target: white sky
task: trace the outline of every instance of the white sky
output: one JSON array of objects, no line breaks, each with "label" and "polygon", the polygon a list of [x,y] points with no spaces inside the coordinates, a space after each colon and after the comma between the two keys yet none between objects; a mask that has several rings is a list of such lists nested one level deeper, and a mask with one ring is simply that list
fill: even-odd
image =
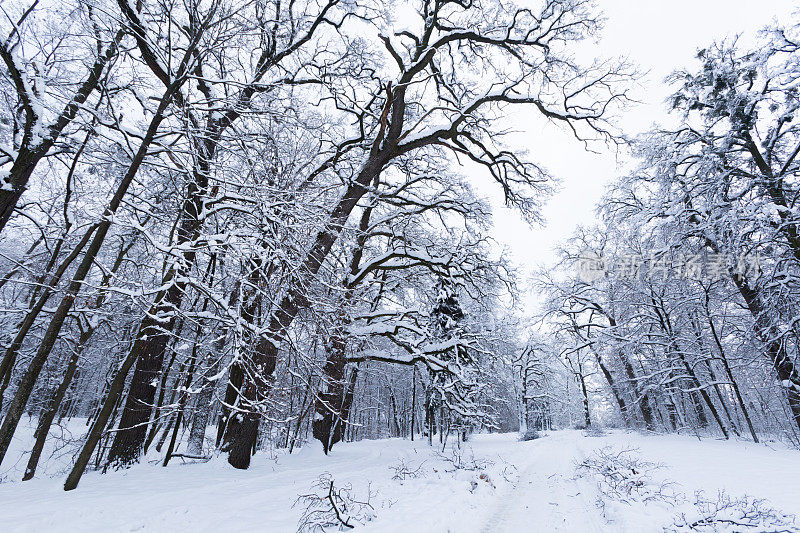
[{"label": "white sky", "polygon": [[[626,134],[632,135],[646,130],[654,123],[666,120],[665,99],[671,91],[663,79],[678,67],[691,65],[697,51],[715,40],[739,34],[752,35],[774,19],[785,20],[799,6],[795,1],[785,0],[599,0],[599,5],[607,19],[597,51],[604,57],[627,56],[644,74],[638,89],[632,94],[641,104],[631,106],[620,118],[619,125]],[[527,278],[538,265],[552,265],[555,245],[567,238],[579,224],[590,225],[595,219],[595,208],[611,179],[624,163],[610,147],[597,155],[584,151],[582,145],[563,132],[538,120],[525,120],[524,116],[516,120],[519,125],[514,144],[522,140],[530,152],[531,158],[549,170],[560,182],[559,188],[543,209],[544,228],[531,228],[513,211],[503,207],[500,192],[484,180],[474,180],[477,189],[493,201],[495,226],[494,238],[508,249],[510,258],[518,266],[521,278]],[[535,294],[526,294],[525,303],[534,304],[538,301]]]}]

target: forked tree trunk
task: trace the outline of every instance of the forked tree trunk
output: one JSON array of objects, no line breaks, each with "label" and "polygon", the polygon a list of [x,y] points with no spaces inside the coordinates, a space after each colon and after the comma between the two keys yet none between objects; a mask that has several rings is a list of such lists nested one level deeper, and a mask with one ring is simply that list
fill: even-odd
[{"label": "forked tree trunk", "polygon": [[[291,283],[287,292],[268,321],[266,331],[262,334],[252,358],[253,377],[245,384],[242,399],[245,404],[252,404],[264,399],[269,395],[278,357],[280,343],[301,309],[307,308],[309,303],[305,296],[305,285],[317,274],[343,229],[348,219],[360,200],[369,191],[369,185],[377,179],[387,163],[396,155],[397,142],[384,139],[387,124],[383,121],[366,162],[330,214],[324,228],[318,232],[298,271],[297,278]],[[249,467],[250,456],[239,452],[250,444],[250,440],[257,431],[260,414],[248,413],[236,421],[235,417],[229,424],[236,426],[234,431],[228,430],[231,439],[227,447],[230,451],[228,462],[237,469]],[[402,124],[404,104],[402,96],[404,88],[397,90],[402,94],[393,100],[391,89],[387,87],[387,99],[384,105],[383,117],[387,116],[390,108],[395,108],[396,115],[392,114],[390,132],[399,136],[399,129]]]},{"label": "forked tree trunk", "polygon": [[[261,376],[261,370],[268,370],[267,381],[261,384],[264,390],[263,394],[269,394],[269,382],[277,364],[277,349],[270,351],[272,347],[268,339],[262,336],[254,348],[249,348],[253,343],[252,332],[246,330],[242,343],[242,353],[238,354],[239,359],[234,361],[230,368],[229,379],[218,425],[216,444],[218,448],[229,453],[229,463],[236,468],[245,469],[249,466],[250,452],[256,444],[260,419],[254,412],[247,412],[251,406],[247,401],[256,402],[262,393],[252,386],[251,381],[245,382],[245,375],[248,368],[257,376]],[[242,298],[241,315],[245,322],[255,326],[260,308],[261,294],[268,276],[262,271],[263,261],[261,257],[254,257],[248,277],[247,288]],[[231,301],[235,303],[237,296],[236,290],[231,296]],[[227,332],[220,336],[221,342],[227,336]]]},{"label": "forked tree trunk", "polygon": [[321,442],[324,453],[328,454],[333,445],[342,439],[342,417],[347,383],[345,379],[345,370],[347,362],[345,354],[345,342],[344,335],[341,331],[333,334],[328,343],[328,355],[323,369],[322,388],[315,403],[315,414],[312,424],[312,436]]},{"label": "forked tree trunk", "polygon": [[[327,344],[327,356],[323,371],[321,386],[325,388],[318,396],[315,405],[315,415],[312,424],[312,435],[322,443],[324,453],[327,455],[334,444],[342,440],[349,414],[357,372],[354,368],[349,382],[345,381],[346,357],[346,329],[349,322],[344,315],[352,301],[355,287],[345,282],[345,293],[341,304],[342,316],[338,318],[339,323]],[[348,269],[351,279],[358,273],[368,235],[369,221],[375,205],[373,201],[362,213],[359,224],[359,232]],[[377,307],[381,292],[372,304],[373,308]]]}]

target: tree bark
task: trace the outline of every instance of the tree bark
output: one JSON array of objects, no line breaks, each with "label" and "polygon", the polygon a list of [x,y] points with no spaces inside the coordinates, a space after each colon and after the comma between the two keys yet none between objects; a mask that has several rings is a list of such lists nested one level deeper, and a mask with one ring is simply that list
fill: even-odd
[{"label": "tree bark", "polygon": [[727,360],[726,354],[718,334],[708,306],[708,301],[706,301],[706,317],[709,323],[710,330],[718,351],[727,375],[729,379],[738,403],[749,429],[754,442],[758,443],[759,441],[751,419],[737,383]]},{"label": "tree bark", "polygon": [[[309,304],[304,295],[304,286],[317,274],[360,199],[368,192],[370,183],[377,179],[385,166],[396,155],[397,139],[400,134],[404,104],[401,97],[393,99],[391,89],[387,87],[387,98],[384,105],[383,120],[367,160],[331,213],[323,230],[318,233],[300,268],[296,279],[291,280],[286,294],[269,320],[266,332],[261,335],[251,362],[252,367],[255,371],[244,387],[243,401],[251,405],[268,396],[273,373],[277,365],[279,346],[284,335],[301,309],[307,308]],[[237,430],[231,433],[229,464],[237,468],[248,468],[249,456],[245,458],[243,454],[237,452],[235,460],[233,450],[239,450],[245,447],[253,429]],[[393,140],[385,139],[386,117],[391,106],[398,115],[393,115],[392,121],[398,123],[391,126]],[[252,424],[251,418],[259,421],[260,415],[251,412],[246,418],[236,422],[237,426],[242,423]]]}]

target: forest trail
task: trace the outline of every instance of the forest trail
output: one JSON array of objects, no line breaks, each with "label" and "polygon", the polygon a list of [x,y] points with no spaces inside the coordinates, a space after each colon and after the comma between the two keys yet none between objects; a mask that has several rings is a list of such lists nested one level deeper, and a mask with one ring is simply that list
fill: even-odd
[{"label": "forest trail", "polygon": [[604,531],[604,523],[594,502],[597,495],[592,487],[574,478],[574,464],[587,456],[579,441],[565,434],[553,434],[534,449],[529,464],[519,471],[519,479],[501,493],[494,513],[481,529],[481,533],[493,533],[503,531],[582,531],[589,533]]},{"label": "forest trail", "polygon": [[[44,531],[82,531],[209,532],[246,531],[294,533],[303,507],[295,503],[299,494],[311,493],[319,476],[327,472],[339,487],[349,487],[354,498],[370,500],[375,516],[354,530],[375,533],[415,532],[426,533],[517,533],[551,531],[612,532],[661,532],[672,511],[621,505],[601,507],[596,482],[576,475],[575,465],[601,448],[636,449],[644,460],[664,464],[658,474],[677,482],[686,495],[700,489],[714,495],[720,487],[736,498],[744,494],[766,499],[772,507],[800,515],[800,485],[792,481],[800,478],[800,453],[774,442],[764,445],[678,435],[645,435],[617,430],[598,437],[587,437],[582,431],[553,431],[534,441],[519,442],[515,434],[474,435],[460,450],[462,468],[454,468],[452,450],[428,446],[426,442],[391,439],[339,444],[329,457],[313,444],[291,454],[256,454],[250,471],[234,471],[221,456],[202,464],[171,463],[164,469],[155,461],[104,475],[91,471],[75,492],[62,492],[63,477],[42,477],[26,482],[0,483],[0,530],[4,533]],[[418,473],[398,480],[394,474],[401,464]],[[758,476],[764,471],[779,472],[781,476]],[[6,478],[16,479],[18,471]]]}]

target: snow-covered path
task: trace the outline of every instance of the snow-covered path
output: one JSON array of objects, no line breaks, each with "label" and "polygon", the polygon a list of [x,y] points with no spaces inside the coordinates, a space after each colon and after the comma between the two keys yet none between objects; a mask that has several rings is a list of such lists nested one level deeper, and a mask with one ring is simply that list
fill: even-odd
[{"label": "snow-covered path", "polygon": [[584,531],[588,533],[604,530],[602,520],[589,496],[588,486],[574,479],[574,462],[586,456],[580,441],[571,434],[555,433],[537,443],[529,457],[519,457],[520,464],[528,463],[520,472],[519,480],[507,488],[499,497],[497,506],[492,516],[483,526],[481,533],[491,533],[499,531]]},{"label": "snow-covered path", "polygon": [[[272,459],[260,453],[249,471],[234,471],[220,457],[205,464],[182,465],[177,461],[166,469],[148,464],[105,475],[88,473],[77,490],[65,494],[61,489],[62,477],[0,484],[0,532],[37,531],[258,531],[292,533],[302,510],[293,506],[298,494],[311,492],[311,485],[322,472],[329,472],[338,486],[349,484],[355,497],[365,497],[369,491],[376,518],[358,531],[380,532],[449,532],[460,533],[574,531],[660,531],[669,514],[631,509],[601,509],[597,503],[599,494],[595,483],[575,476],[575,463],[604,446],[638,448],[644,459],[664,464],[661,474],[679,483],[686,495],[700,489],[713,493],[722,488],[733,496],[747,494],[767,499],[772,506],[800,516],[800,452],[773,443],[769,446],[674,435],[650,436],[617,431],[601,437],[587,437],[577,431],[559,431],[532,442],[518,442],[515,435],[476,435],[461,454],[467,464],[478,463],[478,470],[456,470],[425,443],[396,439],[339,445],[328,458],[315,446]],[[412,470],[420,467],[421,475],[400,481],[392,478],[394,467],[402,462]]]}]

